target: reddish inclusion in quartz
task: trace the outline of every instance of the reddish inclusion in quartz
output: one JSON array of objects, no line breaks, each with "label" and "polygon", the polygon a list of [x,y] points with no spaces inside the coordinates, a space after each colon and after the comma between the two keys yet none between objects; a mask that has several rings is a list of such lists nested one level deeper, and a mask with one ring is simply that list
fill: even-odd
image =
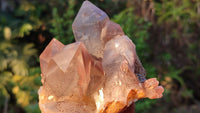
[{"label": "reddish inclusion in quartz", "polygon": [[85,1],[81,7],[79,12],[74,21],[72,26],[74,35],[77,42],[65,46],[57,40],[53,39],[40,56],[41,73],[43,86],[40,87],[39,94],[39,105],[42,113],[115,113],[134,113],[134,102],[142,98],[151,98],[149,99],[161,98],[164,90],[162,86],[158,86],[159,82],[154,77],[145,81],[138,80],[138,74],[144,78],[146,73],[136,53],[134,44],[124,33],[119,25],[109,20],[109,17],[104,12],[88,1]]}]

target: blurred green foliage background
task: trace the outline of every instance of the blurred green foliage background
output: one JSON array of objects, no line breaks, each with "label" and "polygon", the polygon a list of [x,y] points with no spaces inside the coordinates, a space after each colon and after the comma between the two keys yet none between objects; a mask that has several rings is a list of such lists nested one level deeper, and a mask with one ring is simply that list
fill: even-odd
[{"label": "blurred green foliage background", "polygon": [[[152,100],[146,99],[139,100],[136,104],[136,113],[200,113],[200,0],[89,0],[106,12],[112,20],[121,25],[126,35],[130,37],[136,45],[137,52],[147,72],[147,78],[153,77],[157,77],[162,85],[166,88],[163,99]],[[84,0],[0,0],[0,113],[40,113],[38,105],[38,98],[37,91],[41,83],[39,61],[38,57],[53,37],[54,37],[66,44],[74,42],[74,37],[72,31],[72,23],[83,1]]]}]

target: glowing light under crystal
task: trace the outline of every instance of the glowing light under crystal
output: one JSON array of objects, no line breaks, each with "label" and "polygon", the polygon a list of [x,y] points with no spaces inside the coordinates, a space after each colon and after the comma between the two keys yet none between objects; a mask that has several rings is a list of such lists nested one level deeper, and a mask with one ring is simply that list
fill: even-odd
[{"label": "glowing light under crystal", "polygon": [[103,88],[102,87],[99,91],[98,100],[96,102],[97,112],[99,109],[101,104],[104,100]]},{"label": "glowing light under crystal", "polygon": [[103,102],[104,99],[102,98],[104,98],[103,89],[102,87],[99,91],[100,97],[100,98]]},{"label": "glowing light under crystal", "polygon": [[122,83],[121,82],[120,80],[119,83],[120,87]]},{"label": "glowing light under crystal", "polygon": [[51,96],[48,97],[48,100],[51,100],[55,97],[51,95]]},{"label": "glowing light under crystal", "polygon": [[119,47],[119,43],[115,43],[115,46],[116,48]]}]

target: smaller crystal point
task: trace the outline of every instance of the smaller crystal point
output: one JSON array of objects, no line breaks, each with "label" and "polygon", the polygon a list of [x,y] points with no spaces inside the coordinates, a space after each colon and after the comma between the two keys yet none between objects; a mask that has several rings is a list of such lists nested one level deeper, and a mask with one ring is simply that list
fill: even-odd
[{"label": "smaller crystal point", "polygon": [[51,41],[42,53],[39,58],[40,58],[40,64],[41,70],[43,74],[46,73],[47,65],[51,58],[53,56],[63,48],[65,46],[63,44],[54,38],[54,39],[51,40]]},{"label": "smaller crystal point", "polygon": [[[105,60],[104,58],[105,63],[109,63],[114,61],[113,57],[118,57],[118,55],[120,55],[124,57],[127,61],[128,65],[131,67],[132,71],[138,74],[140,74],[144,76],[145,75],[145,71],[136,53],[135,46],[135,45],[128,37],[124,35],[125,36],[119,36],[114,38],[106,43],[104,51],[104,56]],[[111,58],[106,58],[109,56]],[[112,54],[114,55],[109,55]]]},{"label": "smaller crystal point", "polygon": [[106,22],[102,30],[101,35],[101,41],[102,39],[105,45],[110,39],[111,39],[117,36],[121,36],[125,34],[124,33],[122,29],[119,24],[117,24],[109,20],[107,21]]}]

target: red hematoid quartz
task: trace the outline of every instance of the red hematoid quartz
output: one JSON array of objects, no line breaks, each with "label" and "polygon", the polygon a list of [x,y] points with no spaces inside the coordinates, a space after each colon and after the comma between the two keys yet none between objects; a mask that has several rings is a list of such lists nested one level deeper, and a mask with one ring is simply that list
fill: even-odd
[{"label": "red hematoid quartz", "polygon": [[146,73],[136,53],[134,44],[124,33],[119,25],[109,20],[108,15],[88,1],[85,1],[81,7],[73,23],[72,27],[76,42],[65,46],[62,43],[55,39],[52,40],[40,56],[41,75],[43,86],[40,87],[39,91],[39,105],[42,113],[134,113],[134,102],[142,98],[151,98],[149,99],[161,98],[164,90],[162,86],[158,86],[159,83],[155,77],[147,80],[145,79]]}]

